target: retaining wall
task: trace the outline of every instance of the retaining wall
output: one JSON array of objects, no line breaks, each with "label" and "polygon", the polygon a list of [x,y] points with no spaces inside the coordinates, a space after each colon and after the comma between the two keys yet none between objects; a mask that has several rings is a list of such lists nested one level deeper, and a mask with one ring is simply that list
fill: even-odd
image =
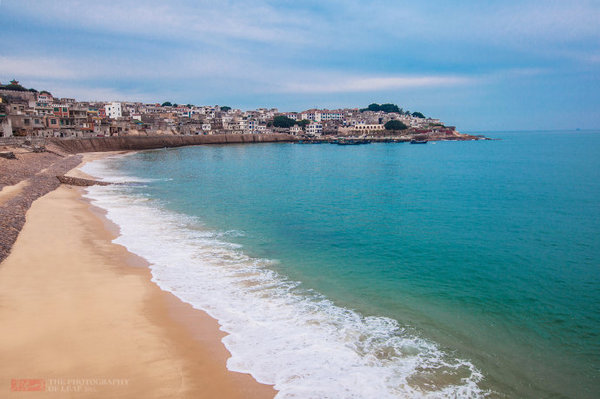
[{"label": "retaining wall", "polygon": [[280,142],[292,142],[297,140],[296,137],[285,134],[220,134],[218,135],[176,136],[135,136],[92,138],[84,138],[66,139],[50,138],[46,139],[46,144],[57,147],[63,151],[69,153],[96,152],[127,150],[141,150],[195,145],[212,144],[255,143]]}]

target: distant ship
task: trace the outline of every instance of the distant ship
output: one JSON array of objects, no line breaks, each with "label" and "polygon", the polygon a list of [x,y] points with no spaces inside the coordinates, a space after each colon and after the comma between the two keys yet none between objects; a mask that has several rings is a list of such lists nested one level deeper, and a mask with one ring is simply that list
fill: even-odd
[{"label": "distant ship", "polygon": [[414,139],[410,141],[410,144],[427,144],[428,142],[428,140],[418,140]]}]

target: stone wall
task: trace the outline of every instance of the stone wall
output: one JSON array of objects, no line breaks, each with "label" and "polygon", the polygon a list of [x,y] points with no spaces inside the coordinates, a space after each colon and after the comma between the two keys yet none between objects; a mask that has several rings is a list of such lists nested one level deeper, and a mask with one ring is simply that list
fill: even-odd
[{"label": "stone wall", "polygon": [[32,137],[26,136],[20,137],[0,137],[0,146],[17,146],[25,144],[29,145],[44,146],[46,139],[42,137]]},{"label": "stone wall", "polygon": [[98,152],[128,150],[141,150],[195,145],[212,144],[255,143],[280,142],[292,142],[297,140],[294,136],[283,134],[220,134],[216,135],[176,136],[133,136],[94,138],[61,139],[47,139],[47,146],[58,148],[67,153]]}]

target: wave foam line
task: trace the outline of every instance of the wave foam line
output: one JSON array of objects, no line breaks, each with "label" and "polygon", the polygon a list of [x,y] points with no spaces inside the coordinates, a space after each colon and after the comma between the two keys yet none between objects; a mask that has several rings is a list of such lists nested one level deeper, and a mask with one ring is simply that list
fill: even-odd
[{"label": "wave foam line", "polygon": [[87,195],[95,205],[106,209],[108,218],[120,226],[121,234],[115,241],[148,260],[156,284],[218,320],[227,335],[222,341],[231,353],[227,363],[228,370],[251,374],[258,382],[274,385],[278,392],[277,398],[395,398],[399,397],[430,398],[479,398],[489,394],[477,385],[484,377],[470,362],[452,357],[439,349],[436,345],[409,332],[394,320],[384,317],[365,317],[352,310],[337,306],[325,297],[314,292],[301,289],[298,282],[290,281],[269,268],[273,261],[248,257],[240,246],[223,240],[228,234],[201,230],[198,219],[165,210],[148,198],[133,195],[123,186],[89,187]]}]

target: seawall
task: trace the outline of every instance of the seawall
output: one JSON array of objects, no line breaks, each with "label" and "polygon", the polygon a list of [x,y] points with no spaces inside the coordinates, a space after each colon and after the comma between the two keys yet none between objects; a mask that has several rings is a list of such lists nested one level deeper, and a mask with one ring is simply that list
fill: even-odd
[{"label": "seawall", "polygon": [[67,139],[51,138],[47,139],[46,145],[59,150],[65,153],[72,153],[114,151],[129,150],[143,150],[170,147],[210,144],[260,143],[277,142],[292,142],[297,140],[296,137],[285,134],[219,134],[217,135],[177,136],[135,136],[92,138],[83,138]]}]

